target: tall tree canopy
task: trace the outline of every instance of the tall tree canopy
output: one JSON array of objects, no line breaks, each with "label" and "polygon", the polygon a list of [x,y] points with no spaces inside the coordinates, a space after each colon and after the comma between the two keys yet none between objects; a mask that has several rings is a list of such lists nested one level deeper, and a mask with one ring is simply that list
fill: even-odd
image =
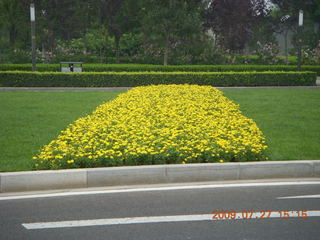
[{"label": "tall tree canopy", "polygon": [[9,42],[11,47],[14,47],[18,38],[23,38],[23,33],[25,30],[26,25],[27,15],[28,12],[23,9],[23,6],[19,0],[0,0],[0,20],[7,31],[9,38]]},{"label": "tall tree canopy", "polygon": [[202,1],[198,0],[147,0],[142,7],[142,22],[143,30],[147,38],[155,41],[163,50],[163,61],[164,65],[168,65],[170,49],[179,41],[183,41],[187,38],[192,38],[193,35],[201,31],[201,19]]},{"label": "tall tree canopy", "polygon": [[135,29],[139,26],[138,15],[139,17],[139,0],[98,0],[96,3],[100,10],[100,19],[101,23],[105,24],[106,27],[110,35],[114,37],[115,41],[115,55],[118,63],[119,63],[120,47],[120,40],[122,35]]},{"label": "tall tree canopy", "polygon": [[[118,62],[122,53],[127,62],[133,60],[126,57],[133,57],[146,62],[150,60],[159,63],[159,56],[163,58],[163,64],[184,62],[195,63],[216,56],[222,48],[217,47],[217,42],[225,48],[237,53],[243,50],[254,50],[258,41],[263,43],[275,42],[274,32],[287,34],[296,30],[298,13],[299,9],[305,10],[304,44],[314,48],[320,38],[320,0],[187,0],[23,0],[0,0],[0,61],[19,58],[28,59],[30,48],[30,22],[29,9],[31,1],[36,5],[36,24],[37,50],[42,49],[43,60],[56,61],[71,57],[93,61],[99,57],[100,61],[104,61],[108,57],[116,56]],[[208,38],[207,29],[212,29],[215,39]],[[270,6],[276,6],[271,15]],[[284,16],[291,16],[284,21]]]},{"label": "tall tree canopy", "polygon": [[238,1],[230,0],[212,0],[208,2],[208,6],[205,12],[205,25],[207,28],[211,28],[214,32],[220,36],[221,42],[224,46],[232,51],[244,50],[246,43],[250,40],[253,30],[265,16],[269,14],[269,11],[265,0],[236,0]]}]

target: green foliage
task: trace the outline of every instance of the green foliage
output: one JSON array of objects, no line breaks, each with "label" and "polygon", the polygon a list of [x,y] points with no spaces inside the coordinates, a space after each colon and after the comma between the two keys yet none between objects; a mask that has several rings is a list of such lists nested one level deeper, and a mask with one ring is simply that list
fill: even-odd
[{"label": "green foliage", "polygon": [[139,26],[140,22],[138,21],[139,7],[140,5],[138,0],[109,0],[105,1],[97,1],[100,13],[100,20],[105,26],[110,36],[114,37],[115,55],[117,63],[121,62],[120,61],[120,41],[122,37],[125,33],[130,33]]},{"label": "green foliage", "polygon": [[279,49],[277,45],[273,43],[260,44],[262,43],[258,42],[258,47],[256,51],[258,55],[260,60],[265,63],[270,64],[278,64],[280,59],[276,57],[279,52]]},{"label": "green foliage", "polygon": [[[32,64],[0,64],[0,71],[31,71],[32,69]],[[37,70],[40,71],[59,71],[59,65],[57,64],[37,64]]]},{"label": "green foliage", "polygon": [[271,17],[269,16],[266,20],[265,18],[264,24],[260,24],[256,26],[255,27],[252,34],[252,37],[248,44],[248,48],[250,52],[255,52],[260,46],[258,45],[259,43],[263,45],[268,43],[277,44],[277,41],[274,30],[274,25]]},{"label": "green foliage", "polygon": [[107,72],[71,73],[43,72],[4,71],[0,73],[0,86],[3,87],[129,87],[158,84],[193,84],[219,86],[290,86],[315,85],[316,79],[316,73],[312,72],[223,72]]},{"label": "green foliage", "polygon": [[319,44],[317,48],[313,49],[307,48],[302,49],[302,55],[303,63],[306,64],[319,64],[320,62],[320,41],[319,39]]},{"label": "green foliage", "polygon": [[[266,71],[296,71],[298,66],[292,65],[251,65],[247,64],[243,65],[173,65],[165,66],[161,65],[139,64],[83,64],[83,72],[140,72],[149,71],[172,72],[178,71],[187,72],[226,72],[230,71],[239,72],[246,72],[255,71],[259,72]],[[32,64],[0,64],[0,71],[30,71],[32,68]],[[42,72],[60,72],[60,64],[37,64],[37,71]],[[310,71],[317,72],[317,75],[320,76],[320,65],[303,65],[302,68],[303,71]],[[237,60],[238,61],[244,61],[243,59]],[[290,61],[295,61],[294,59]]]},{"label": "green foliage", "polygon": [[5,49],[2,53],[0,50],[0,62],[13,63],[20,63],[31,62],[31,52],[20,49]]},{"label": "green foliage", "polygon": [[[24,49],[27,45],[25,41],[26,32],[27,26],[30,26],[26,20],[28,12],[29,14],[28,9],[24,10],[24,5],[21,1],[17,0],[0,0],[0,22],[1,20],[0,28],[1,26],[8,37],[7,42],[10,48],[14,48],[18,46]],[[3,43],[0,43],[0,47]],[[1,27],[0,30],[1,32]]]},{"label": "green foliage", "polygon": [[169,55],[171,55],[173,50],[182,44],[198,37],[201,30],[201,1],[175,0],[164,0],[160,1],[156,0],[148,0],[150,1],[145,1],[142,10],[142,29],[149,42],[153,43],[158,49],[158,50],[163,57],[163,64],[167,65],[169,61]]},{"label": "green foliage", "polygon": [[[277,6],[274,10],[274,15],[275,19],[278,19],[278,22],[275,22],[275,27],[278,28],[277,30],[284,33],[289,30],[294,32],[292,43],[296,51],[298,47],[298,22],[299,10],[304,10],[304,18],[302,32],[303,30],[303,44],[308,46],[312,49],[316,47],[318,43],[320,36],[319,26],[320,22],[320,0],[301,0],[297,1],[279,0],[270,0]],[[287,16],[287,18],[285,21],[281,21],[280,19]]]},{"label": "green foliage", "polygon": [[263,23],[269,14],[269,10],[266,1],[262,0],[236,0],[238,1],[230,0],[219,1],[213,0],[209,0],[205,11],[205,26],[217,33],[220,44],[233,52],[243,51],[247,43],[251,40],[253,31],[258,26]]},{"label": "green foliage", "polygon": [[172,58],[170,58],[170,65],[185,65],[202,64],[200,65],[209,64],[224,64],[228,62],[228,58],[225,51],[222,47],[217,45],[210,37],[199,36],[199,37],[193,39],[191,38],[186,41],[181,41],[177,44],[171,49],[171,54]]},{"label": "green foliage", "polygon": [[[264,58],[241,56],[231,56],[220,46],[234,50],[233,54],[241,52],[244,47],[249,54],[253,54],[257,47],[258,41],[264,44],[271,42],[275,42],[274,33],[282,33],[290,41],[289,31],[293,32],[294,56],[297,49],[296,37],[298,10],[304,9],[303,44],[312,50],[317,46],[320,35],[319,27],[320,21],[320,1],[316,0],[298,1],[270,0],[279,7],[273,9],[272,14],[268,14],[270,5],[264,0],[251,0],[226,1],[208,0],[204,1],[196,0],[89,0],[68,1],[46,0],[0,0],[0,63],[25,63],[30,62],[30,2],[34,2],[36,9],[36,36],[37,62],[50,63],[57,63],[61,61],[83,61],[87,63],[137,63],[160,64],[164,62],[171,64],[223,64],[227,63],[236,64],[269,64],[268,57]],[[204,27],[215,30],[210,37]],[[307,59],[306,62],[317,63]]]}]

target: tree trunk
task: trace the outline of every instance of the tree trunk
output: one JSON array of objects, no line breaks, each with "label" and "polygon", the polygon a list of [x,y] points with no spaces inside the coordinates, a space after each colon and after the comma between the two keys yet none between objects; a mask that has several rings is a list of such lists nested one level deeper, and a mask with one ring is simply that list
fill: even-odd
[{"label": "tree trunk", "polygon": [[288,66],[288,30],[285,30],[285,36],[284,34],[285,40],[285,61]]},{"label": "tree trunk", "polygon": [[88,44],[87,35],[85,31],[83,39],[84,43],[84,53],[83,51],[84,55],[87,55],[88,51]]},{"label": "tree trunk", "polygon": [[11,46],[14,46],[16,42],[17,32],[17,30],[14,24],[13,23],[10,27],[9,32],[9,41]]},{"label": "tree trunk", "polygon": [[164,56],[164,60],[163,64],[166,65],[168,65],[168,61],[169,49],[169,44],[170,44],[169,40],[169,36],[167,34],[166,39],[165,45]]},{"label": "tree trunk", "polygon": [[45,48],[45,46],[42,40],[42,53],[41,54],[43,63],[44,62],[46,62]]},{"label": "tree trunk", "polygon": [[115,51],[116,63],[119,64],[120,62],[120,37],[121,36],[117,35],[115,37]]},{"label": "tree trunk", "polygon": [[49,49],[52,53],[54,51],[55,43],[54,45],[55,36],[55,32],[53,30],[49,30],[48,39],[48,45],[47,43],[48,51]]}]

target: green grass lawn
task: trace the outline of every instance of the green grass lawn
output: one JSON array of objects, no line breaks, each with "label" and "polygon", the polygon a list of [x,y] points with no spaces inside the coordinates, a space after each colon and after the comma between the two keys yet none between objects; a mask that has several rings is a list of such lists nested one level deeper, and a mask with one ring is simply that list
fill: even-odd
[{"label": "green grass lawn", "polygon": [[10,171],[31,170],[32,164],[32,158],[39,150],[43,145],[48,143],[59,135],[60,131],[65,129],[68,125],[80,117],[90,113],[99,105],[117,96],[122,91],[115,91],[113,92],[0,92],[0,171]]},{"label": "green grass lawn", "polygon": [[269,147],[268,152],[270,160],[313,160],[320,159],[320,89],[292,89],[288,90],[280,89],[275,90],[225,90],[225,95],[234,101],[240,104],[240,108],[245,115],[254,119],[267,138],[267,143]]},{"label": "green grass lawn", "polygon": [[[80,117],[91,113],[98,105],[115,97],[122,91],[112,92],[0,92],[0,171],[13,171],[30,170],[32,165],[32,158],[42,146],[58,136],[60,131],[65,129],[68,125]],[[241,109],[245,115],[254,119],[267,137],[267,142],[269,146],[268,155],[271,160],[312,159],[320,159],[320,89],[290,90],[225,90],[225,95],[240,104]]]}]

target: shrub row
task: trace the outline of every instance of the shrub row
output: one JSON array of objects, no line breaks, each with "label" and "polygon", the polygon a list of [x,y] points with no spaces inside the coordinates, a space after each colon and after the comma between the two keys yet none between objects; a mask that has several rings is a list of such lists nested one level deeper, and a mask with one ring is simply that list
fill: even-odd
[{"label": "shrub row", "polygon": [[316,73],[312,72],[122,72],[70,73],[48,72],[34,72],[12,71],[2,71],[0,74],[0,86],[3,87],[129,87],[158,84],[193,84],[219,86],[306,86],[315,85],[316,79]]},{"label": "shrub row", "polygon": [[[243,72],[252,71],[296,71],[298,66],[288,65],[171,65],[167,66],[159,65],[135,64],[83,64],[83,71],[88,72],[120,72],[124,71],[127,72],[150,71],[173,72],[179,71],[202,72],[214,72],[239,71]],[[22,71],[31,71],[31,64],[0,64],[0,71],[13,71],[17,70]],[[37,71],[44,72],[52,71],[56,72],[60,71],[60,64],[37,64]],[[302,66],[302,71],[312,71],[317,72],[318,76],[320,76],[320,66],[305,65],[307,66]]]}]

